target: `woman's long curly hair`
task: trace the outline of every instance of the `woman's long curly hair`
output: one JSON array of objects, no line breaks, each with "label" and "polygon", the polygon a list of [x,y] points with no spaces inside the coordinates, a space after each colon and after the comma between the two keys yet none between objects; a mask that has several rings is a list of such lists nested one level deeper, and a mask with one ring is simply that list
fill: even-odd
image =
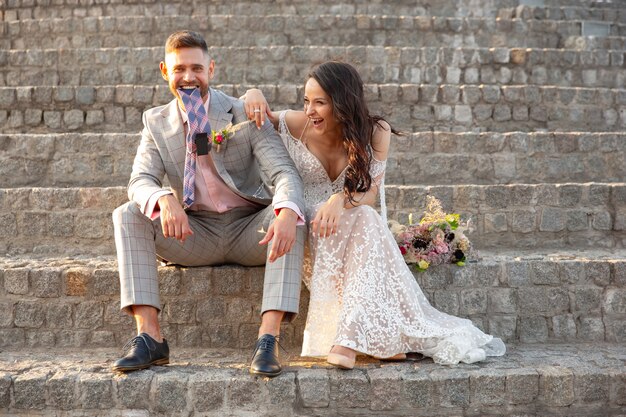
[{"label": "woman's long curly hair", "polygon": [[[369,171],[372,157],[371,146],[370,146],[375,125],[384,128],[380,122],[384,120],[381,116],[370,115],[364,96],[363,82],[357,70],[349,64],[338,61],[327,61],[312,68],[306,80],[313,78],[330,97],[332,102],[334,116],[341,125],[344,138],[343,143],[348,155],[348,165],[344,187],[344,194],[352,201],[351,194],[355,192],[366,192],[372,187],[372,179]],[[396,130],[392,129],[393,134],[400,134]]]}]

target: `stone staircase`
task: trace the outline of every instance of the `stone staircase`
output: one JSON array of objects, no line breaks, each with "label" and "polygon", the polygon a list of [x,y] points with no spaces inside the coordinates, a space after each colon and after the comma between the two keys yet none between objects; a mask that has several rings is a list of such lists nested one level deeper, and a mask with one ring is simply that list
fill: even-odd
[{"label": "stone staircase", "polygon": [[[12,415],[146,416],[151,415],[257,416],[626,416],[626,1],[575,0],[401,0],[235,1],[77,0],[0,0],[0,414]],[[438,366],[429,361],[390,364],[360,357],[355,370],[344,372],[329,368],[323,360],[298,357],[309,293],[302,289],[300,317],[282,329],[286,373],[271,380],[250,377],[246,370],[258,326],[264,269],[229,266],[194,268],[160,267],[159,274],[164,307],[160,317],[172,350],[172,365],[120,376],[107,370],[133,332],[132,321],[119,313],[119,290],[110,213],[127,199],[125,187],[139,138],[143,110],[170,101],[170,93],[157,72],[166,36],[178,28],[196,29],[205,35],[218,66],[214,85],[235,96],[252,86],[262,87],[274,109],[301,107],[302,82],[311,63],[337,57],[353,62],[364,76],[370,106],[408,134],[393,139],[386,179],[389,216],[403,222],[422,211],[427,193],[439,197],[446,209],[472,218],[471,238],[479,253],[466,267],[442,266],[414,275],[434,307],[472,320],[478,327],[507,341],[508,355],[473,365]]]}]

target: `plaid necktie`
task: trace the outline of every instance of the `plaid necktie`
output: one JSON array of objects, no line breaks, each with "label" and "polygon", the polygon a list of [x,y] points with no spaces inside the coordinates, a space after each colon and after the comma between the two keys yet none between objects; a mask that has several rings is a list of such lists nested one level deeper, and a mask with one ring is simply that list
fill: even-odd
[{"label": "plaid necktie", "polygon": [[193,204],[195,197],[195,175],[197,154],[195,140],[196,133],[210,132],[211,129],[199,89],[196,88],[192,90],[178,89],[179,93],[184,105],[188,118],[188,129],[186,139],[186,152],[183,187],[183,204],[184,208],[188,208]]}]

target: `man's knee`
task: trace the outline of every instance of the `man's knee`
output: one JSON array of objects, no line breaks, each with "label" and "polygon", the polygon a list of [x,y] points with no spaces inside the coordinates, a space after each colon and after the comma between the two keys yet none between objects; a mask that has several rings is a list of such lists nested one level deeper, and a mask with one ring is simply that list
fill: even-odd
[{"label": "man's knee", "polygon": [[144,216],[139,209],[137,203],[133,201],[129,201],[115,209],[112,214],[113,222],[115,226],[121,225],[130,222],[128,221],[134,219],[140,216]]}]

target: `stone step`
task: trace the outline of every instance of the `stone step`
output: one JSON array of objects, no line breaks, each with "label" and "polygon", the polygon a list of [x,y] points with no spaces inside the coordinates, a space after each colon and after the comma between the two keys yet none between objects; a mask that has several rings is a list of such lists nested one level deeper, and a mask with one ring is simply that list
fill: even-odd
[{"label": "stone step", "polygon": [[[478,8],[472,0],[440,1],[434,3],[422,0],[403,0],[390,3],[376,0],[365,3],[353,0],[331,1],[330,0],[278,2],[268,1],[249,1],[241,0],[224,3],[196,1],[183,2],[179,1],[170,1],[165,5],[153,0],[130,1],[90,0],[73,1],[69,0],[55,0],[52,5],[49,0],[40,0],[36,3],[32,0],[9,0],[4,7],[4,17],[6,21],[44,18],[102,16],[151,16],[188,14],[199,15],[231,14],[240,15],[291,14],[303,15],[337,13],[381,14],[385,15],[396,14],[446,16],[495,16],[500,8],[511,8],[528,2],[516,0],[483,0]],[[626,4],[620,1],[610,2],[582,0],[574,1],[569,0],[568,4],[575,7],[598,8],[620,8]],[[541,1],[541,4],[553,7],[561,6],[565,3],[561,0]],[[529,4],[539,3],[534,1]]]},{"label": "stone step", "polygon": [[567,6],[554,6],[550,7],[542,6],[537,6],[521,5],[514,8],[503,8],[499,10],[497,16],[501,18],[509,19],[513,18],[545,20],[570,20],[600,22],[617,22],[626,23],[626,8],[608,7],[597,7]]},{"label": "stone step", "polygon": [[[405,131],[439,130],[448,131],[530,131],[547,129],[551,131],[609,131],[622,130],[626,125],[626,89],[539,86],[533,85],[505,86],[495,85],[457,85],[405,84],[389,83],[385,84],[365,84],[365,90],[370,110],[383,116],[398,129]],[[53,131],[124,132],[138,132],[141,128],[141,113],[148,108],[169,102],[172,97],[167,86],[102,85],[98,86],[50,86],[0,87],[0,126],[4,126],[1,133],[20,132],[36,133]],[[274,109],[302,107],[303,84],[264,84],[255,86],[261,88]],[[215,86],[234,97],[242,95],[251,85],[224,85]]]},{"label": "stone step", "polygon": [[[216,84],[251,83],[302,83],[313,62],[320,62],[338,58],[355,63],[365,83],[410,83],[471,85],[496,83],[503,85],[533,84],[538,85],[622,88],[626,83],[624,65],[626,50],[605,50],[583,51],[574,49],[405,47],[361,46],[274,46],[253,47],[211,47],[209,53],[216,62],[217,71],[212,82]],[[158,67],[164,56],[164,48],[159,46],[143,48],[104,48],[34,49],[0,51],[0,86],[106,85],[111,84],[158,85],[164,83]]]},{"label": "stone step", "polygon": [[594,37],[572,36],[564,39],[562,47],[584,50],[609,49],[612,50],[622,50],[626,49],[626,37]]},{"label": "stone step", "polygon": [[[567,132],[561,133],[539,133],[511,132],[502,134],[493,132],[475,133],[419,132],[392,139],[385,180],[388,184],[405,185],[432,185],[585,182],[618,182],[626,178],[626,132],[606,133]],[[125,186],[128,182],[132,164],[140,138],[139,134],[122,134],[60,133],[56,134],[0,134],[0,188],[29,187],[92,187]]]},{"label": "stone step", "polygon": [[[388,217],[406,223],[409,213],[420,216],[425,206],[426,195],[433,195],[441,200],[445,210],[462,214],[464,219],[472,218],[472,230],[469,236],[476,247],[485,249],[503,247],[519,249],[561,247],[572,248],[626,248],[626,183],[570,183],[566,184],[457,185],[420,186],[416,185],[386,185]],[[85,254],[114,254],[113,234],[111,216],[112,211],[127,200],[125,187],[96,188],[27,188],[0,188],[0,253],[11,255],[27,253],[70,256]]]},{"label": "stone step", "polygon": [[621,9],[626,3],[624,0],[548,0],[519,0],[516,2],[520,5],[528,5],[532,6],[539,5],[547,7],[557,7],[561,6],[576,7],[599,8],[616,8]]},{"label": "stone step", "polygon": [[462,415],[471,417],[494,415],[506,417],[521,416],[623,416],[626,394],[623,346],[604,343],[569,345],[510,345],[505,357],[491,358],[477,365],[440,366],[427,359],[417,363],[384,363],[359,356],[355,370],[343,371],[329,367],[323,360],[297,357],[295,351],[283,355],[284,373],[273,379],[251,377],[247,370],[251,350],[217,349],[183,349],[171,353],[171,365],[122,375],[112,374],[108,369],[120,353],[112,349],[37,350],[33,352],[13,351],[5,352],[0,360],[0,412],[16,415],[76,415],[121,416],[178,415],[287,417],[292,416],[439,416]]},{"label": "stone step", "polygon": [[173,1],[166,4],[153,1],[127,1],[123,2],[83,0],[78,4],[63,4],[39,6],[14,4],[5,11],[4,21],[73,17],[136,16],[191,15],[251,15],[286,14],[302,16],[314,14],[378,14],[385,15],[394,14],[434,16],[490,16],[495,17],[497,8],[502,3],[511,6],[517,2],[508,0],[484,1],[484,7],[478,8],[469,7],[469,1],[441,1],[434,4],[426,1],[403,0],[390,3],[379,1],[362,2],[346,0],[339,1],[319,0],[312,2],[295,1],[287,2],[259,1],[208,2],[194,1],[187,2]]},{"label": "stone step", "polygon": [[[113,17],[83,17],[0,22],[0,33],[4,39],[0,45],[5,49],[96,47],[131,46],[135,47],[162,46],[170,33],[182,27],[189,27],[206,34],[210,33],[210,46],[324,45],[329,46],[358,45],[432,47],[518,47],[551,48],[562,47],[566,37],[584,35],[582,21],[569,20],[565,21],[513,19],[430,17],[424,16],[337,14],[322,15],[316,14],[303,16],[282,14],[266,16],[262,19],[255,15],[184,15],[147,17],[142,15]],[[626,37],[626,23],[607,23],[608,31],[604,36]]]},{"label": "stone step", "polygon": [[[510,343],[564,343],[592,341],[626,342],[626,254],[625,250],[605,251],[595,249],[588,251],[481,251],[467,266],[441,265],[413,274],[432,305],[444,312],[470,319],[480,328]],[[50,347],[121,347],[133,332],[132,319],[119,311],[119,280],[115,260],[111,257],[41,258],[0,258],[0,350],[11,350]],[[160,319],[166,337],[174,347],[243,348],[253,345],[258,330],[264,267],[250,268],[231,266],[185,268],[161,265],[159,272],[162,307]],[[283,342],[293,350],[300,346],[308,307],[309,291],[302,286],[300,313],[292,323],[282,326]]]}]

